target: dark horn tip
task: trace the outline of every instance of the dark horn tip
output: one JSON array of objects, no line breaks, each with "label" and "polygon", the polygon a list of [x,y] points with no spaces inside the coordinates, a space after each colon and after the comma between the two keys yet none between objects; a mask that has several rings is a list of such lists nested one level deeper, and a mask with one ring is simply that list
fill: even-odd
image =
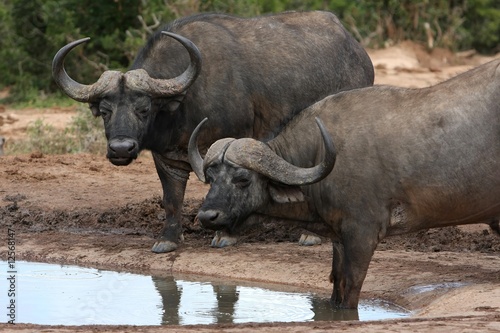
[{"label": "dark horn tip", "polygon": [[80,39],[72,42],[67,45],[73,45],[69,48],[72,48],[78,45],[88,42],[91,38],[90,37],[87,37]]},{"label": "dark horn tip", "polygon": [[67,48],[71,49],[76,46],[80,44],[84,43],[90,40],[92,38],[88,37],[85,37],[71,42],[66,45],[66,47],[63,47],[63,49]]},{"label": "dark horn tip", "polygon": [[205,117],[199,124],[198,126],[201,127],[207,120],[208,122],[208,117]]},{"label": "dark horn tip", "polygon": [[319,117],[315,117],[315,120],[320,130],[323,140],[325,147],[325,151],[326,155],[325,157],[325,161],[324,161],[327,167],[330,171],[333,169],[335,163],[336,157],[336,151],[334,143],[332,138],[329,134],[324,124]]},{"label": "dark horn tip", "polygon": [[184,41],[187,39],[177,34],[167,31],[161,31],[161,34],[168,36],[175,39],[176,40],[182,43]]},{"label": "dark horn tip", "polygon": [[162,34],[166,35],[175,39],[178,39],[180,36],[181,38],[181,36],[172,32],[168,31],[161,31]]},{"label": "dark horn tip", "polygon": [[195,44],[189,39],[178,34],[172,32],[166,31],[161,31],[162,34],[170,37],[173,38],[182,44],[190,50],[190,53],[193,52],[196,54],[196,58],[200,61],[201,61],[201,54],[199,50]]},{"label": "dark horn tip", "polygon": [[188,159],[191,165],[192,169],[197,176],[202,182],[206,182],[205,176],[203,170],[203,159],[201,156],[197,146],[197,142],[198,134],[200,130],[203,125],[208,119],[206,116],[196,127],[193,131],[189,140],[188,147]]},{"label": "dark horn tip", "polygon": [[86,37],[69,43],[63,47],[58,51],[54,57],[53,62],[53,70],[59,64],[64,61],[64,58],[66,55],[68,53],[75,47],[90,40],[92,38],[88,37]]}]

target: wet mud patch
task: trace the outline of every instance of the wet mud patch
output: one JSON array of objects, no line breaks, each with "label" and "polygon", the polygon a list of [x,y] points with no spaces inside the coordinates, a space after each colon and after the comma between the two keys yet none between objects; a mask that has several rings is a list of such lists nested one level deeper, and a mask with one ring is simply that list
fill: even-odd
[{"label": "wet mud patch", "polygon": [[379,250],[389,249],[396,250],[407,250],[423,252],[438,252],[443,251],[466,252],[496,253],[500,252],[500,237],[485,224],[483,228],[474,228],[481,231],[464,231],[459,227],[448,227],[424,230],[406,235],[389,237],[383,240],[378,247]]},{"label": "wet mud patch", "polygon": [[[147,236],[153,238],[157,237],[161,231],[165,220],[165,216],[160,197],[156,196],[139,202],[129,203],[119,207],[100,210],[91,208],[75,207],[69,210],[49,210],[25,204],[28,199],[24,194],[5,195],[3,201],[9,203],[0,208],[0,219],[3,225],[15,226],[18,231],[29,232],[61,231],[75,233],[109,233],[113,234]],[[500,252],[500,237],[485,224],[483,230],[473,231],[464,231],[459,227],[450,227],[424,230],[406,235],[388,237],[379,244],[377,250],[398,250],[428,252],[438,252],[442,251],[496,253]],[[260,216],[254,216],[249,219],[248,224],[239,234],[239,243],[263,243],[297,242],[303,230],[299,228],[291,227],[289,222]],[[201,200],[187,198],[182,211],[182,222],[185,236],[196,240],[209,242],[214,235],[212,231],[204,229],[195,219],[196,214],[201,204]],[[323,242],[329,243],[329,239],[323,238]]]}]

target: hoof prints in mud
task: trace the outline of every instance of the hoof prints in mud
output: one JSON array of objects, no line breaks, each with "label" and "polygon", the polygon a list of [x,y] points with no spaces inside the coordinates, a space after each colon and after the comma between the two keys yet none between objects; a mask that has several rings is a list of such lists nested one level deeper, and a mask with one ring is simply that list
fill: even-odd
[{"label": "hoof prints in mud", "polygon": [[22,201],[14,201],[0,210],[0,217],[3,224],[10,225],[14,225],[20,231],[53,231],[51,230],[78,232],[90,231],[101,232],[111,231],[115,232],[120,231],[125,234],[132,232],[133,234],[153,236],[160,231],[164,220],[164,212],[159,198],[152,198],[139,203],[128,204],[125,206],[103,211],[97,211],[90,208],[76,208],[70,211],[41,209],[36,207],[30,207]]}]

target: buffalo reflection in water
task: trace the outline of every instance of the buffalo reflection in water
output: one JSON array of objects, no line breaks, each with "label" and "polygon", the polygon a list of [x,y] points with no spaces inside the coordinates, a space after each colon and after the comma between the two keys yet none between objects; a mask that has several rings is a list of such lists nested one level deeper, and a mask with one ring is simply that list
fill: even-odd
[{"label": "buffalo reflection in water", "polygon": [[[181,299],[183,292],[183,287],[176,281],[174,277],[151,277],[156,289],[161,296],[163,309],[162,320],[162,325],[184,325],[183,318],[190,314],[186,313],[186,306],[191,314],[195,312],[203,319],[203,323],[215,324],[232,323],[237,323],[239,319],[235,316],[240,298],[240,287],[233,285],[229,285],[214,283],[206,284],[211,286],[211,292],[206,295],[197,295],[206,299],[197,299],[183,300],[184,310],[181,309]],[[309,302],[309,308],[313,313],[312,318],[305,318],[300,321],[328,321],[351,320],[359,320],[359,315],[357,310],[345,310],[333,309],[327,298],[310,297],[304,298],[305,301]],[[288,319],[286,313],[280,317],[270,321],[284,322],[293,321],[293,313]],[[216,301],[213,308],[208,308],[212,299]],[[247,320],[252,314],[247,312],[245,316]],[[259,321],[260,318],[255,317],[255,321]],[[283,303],[283,307],[287,307],[287,304]],[[202,302],[206,304],[200,306]],[[253,321],[249,318],[248,322]],[[258,299],[254,302],[258,303]],[[259,307],[259,303],[255,307]]]}]

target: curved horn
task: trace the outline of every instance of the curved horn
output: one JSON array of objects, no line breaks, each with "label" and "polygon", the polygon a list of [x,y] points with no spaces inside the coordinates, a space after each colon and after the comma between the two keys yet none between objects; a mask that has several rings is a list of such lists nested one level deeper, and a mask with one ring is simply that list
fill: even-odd
[{"label": "curved horn", "polygon": [[89,37],[74,41],[61,48],[54,57],[52,65],[52,74],[55,81],[62,90],[71,98],[80,102],[90,102],[103,95],[106,90],[108,90],[111,85],[119,80],[122,74],[116,71],[105,71],[96,83],[89,85],[81,84],[72,79],[67,73],[64,67],[64,60],[66,56],[74,47],[90,40]]},{"label": "curved horn", "polygon": [[181,94],[195,81],[201,70],[202,59],[201,54],[197,47],[188,39],[174,33],[162,31],[161,33],[177,40],[185,47],[189,54],[190,58],[190,64],[186,70],[180,75],[174,78],[168,79],[157,79],[150,77],[146,70],[140,68],[129,71],[125,74],[126,78],[127,86],[132,89],[144,92],[153,97],[167,97]]},{"label": "curved horn", "polygon": [[203,165],[203,160],[199,152],[197,145],[197,140],[199,131],[202,126],[209,118],[204,118],[197,126],[192,133],[188,145],[188,159],[190,163],[191,167],[197,176],[202,182],[206,182],[204,174]]},{"label": "curved horn", "polygon": [[195,80],[198,76],[201,70],[202,62],[202,57],[200,52],[196,45],[188,39],[184,37],[170,32],[162,31],[161,33],[175,39],[179,42],[185,47],[189,54],[190,58],[190,64],[186,70],[182,74],[175,78],[166,80],[168,82],[165,82],[167,88],[166,95],[177,95],[185,91]]},{"label": "curved horn", "polygon": [[288,185],[308,185],[320,181],[330,174],[334,166],[336,157],[336,151],[332,139],[328,133],[320,119],[316,117],[315,119],[321,133],[323,139],[325,150],[325,154],[323,160],[316,166],[309,168],[298,167],[291,164],[276,154],[269,146],[262,142],[252,139],[241,139],[232,143],[227,150],[225,155],[225,159],[244,167],[258,172],[266,176],[275,181]]}]

